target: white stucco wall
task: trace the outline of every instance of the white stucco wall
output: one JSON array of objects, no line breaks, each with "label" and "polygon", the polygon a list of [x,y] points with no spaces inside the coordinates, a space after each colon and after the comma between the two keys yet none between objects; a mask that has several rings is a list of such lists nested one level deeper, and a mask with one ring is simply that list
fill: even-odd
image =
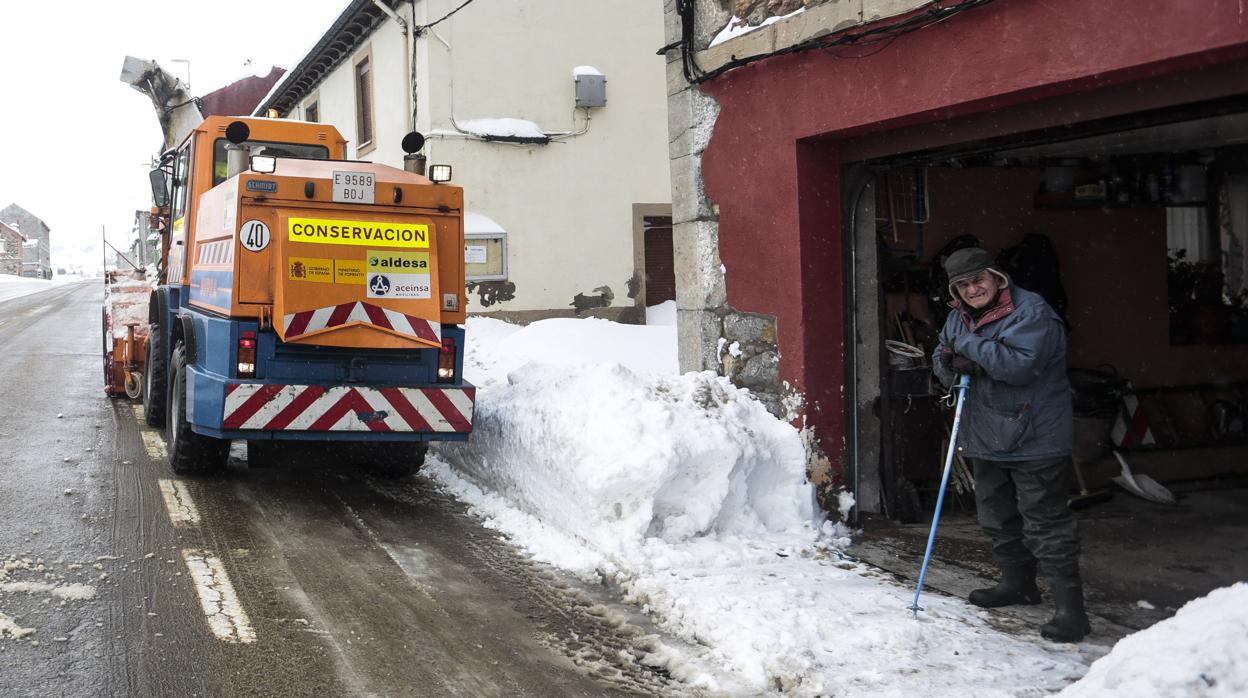
[{"label": "white stucco wall", "polygon": [[[453,165],[455,182],[465,188],[466,206],[499,222],[509,233],[509,280],[515,284],[515,299],[485,307],[470,293],[470,312],[570,310],[574,295],[608,285],[614,294],[612,307],[632,307],[627,284],[633,273],[633,204],[667,204],[671,202],[667,142],[667,101],[664,59],[654,53],[663,43],[662,3],[631,0],[495,0],[470,5],[417,40],[418,129],[427,134],[454,130],[454,120],[509,117],[531,120],[548,132],[580,130],[585,124],[584,110],[574,113],[573,67],[592,64],[607,76],[607,107],[591,109],[588,133],[544,146],[521,146],[431,135],[425,150],[430,162]],[[372,50],[376,148],[351,155],[396,166],[403,164],[399,141],[408,129],[403,33],[392,20],[380,26],[361,50]],[[355,139],[353,60],[341,64],[316,89],[321,121],[336,125],[349,140]],[[416,25],[429,23],[459,6],[463,0],[417,0]],[[398,14],[410,18],[411,6],[401,5]]]}]

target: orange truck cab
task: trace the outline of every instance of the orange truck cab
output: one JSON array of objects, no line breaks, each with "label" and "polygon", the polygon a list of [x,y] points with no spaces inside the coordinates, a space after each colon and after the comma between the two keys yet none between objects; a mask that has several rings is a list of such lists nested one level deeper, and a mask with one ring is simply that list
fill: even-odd
[{"label": "orange truck cab", "polygon": [[[267,458],[281,441],[352,442],[343,454],[365,454],[380,471],[402,474],[419,467],[429,440],[465,440],[472,429],[475,389],[462,378],[464,323],[463,189],[404,169],[345,159],[345,141],[333,126],[283,119],[208,117],[152,172],[153,196],[165,228],[162,281],[150,296],[143,395],[147,423],[164,427],[174,471],[199,474],[224,468],[231,440],[246,440],[251,462]],[[414,133],[403,140],[409,155],[419,149],[424,139]]]}]

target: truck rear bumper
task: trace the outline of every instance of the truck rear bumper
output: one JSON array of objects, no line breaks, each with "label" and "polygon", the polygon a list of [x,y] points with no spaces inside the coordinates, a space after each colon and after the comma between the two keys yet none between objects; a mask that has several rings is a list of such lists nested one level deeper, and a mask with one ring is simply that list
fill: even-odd
[{"label": "truck rear bumper", "polygon": [[194,414],[188,416],[196,432],[223,438],[252,439],[412,440],[464,440],[472,430],[475,402],[475,387],[468,384],[426,387],[393,387],[252,382],[228,379],[191,369],[193,386],[188,392],[194,407]]}]

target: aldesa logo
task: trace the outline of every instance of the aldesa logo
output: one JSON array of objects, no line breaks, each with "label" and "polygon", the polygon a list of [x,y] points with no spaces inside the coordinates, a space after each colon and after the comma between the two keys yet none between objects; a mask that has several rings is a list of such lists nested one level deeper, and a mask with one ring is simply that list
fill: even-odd
[{"label": "aldesa logo", "polygon": [[367,254],[367,271],[372,272],[387,272],[425,274],[429,273],[429,254],[425,252],[406,252],[369,250]]}]

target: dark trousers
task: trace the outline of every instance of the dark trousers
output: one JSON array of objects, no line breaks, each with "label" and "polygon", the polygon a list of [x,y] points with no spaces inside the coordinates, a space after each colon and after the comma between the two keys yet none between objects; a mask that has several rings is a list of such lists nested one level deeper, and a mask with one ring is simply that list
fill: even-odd
[{"label": "dark trousers", "polygon": [[1043,575],[1054,588],[1079,584],[1078,558],[1080,553],[1077,520],[1067,505],[1067,457],[1032,461],[1000,461],[971,459],[975,480],[979,523],[992,543],[993,558],[999,568],[1034,567],[1038,562]]}]

